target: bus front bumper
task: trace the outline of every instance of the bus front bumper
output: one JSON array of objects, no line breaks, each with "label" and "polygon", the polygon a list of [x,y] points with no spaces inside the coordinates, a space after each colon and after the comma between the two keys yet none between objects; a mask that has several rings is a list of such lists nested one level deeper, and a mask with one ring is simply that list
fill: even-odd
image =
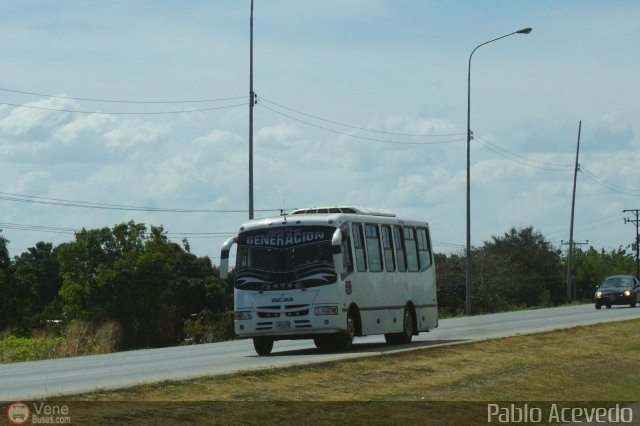
[{"label": "bus front bumper", "polygon": [[248,337],[271,336],[283,339],[301,339],[310,338],[317,335],[336,333],[345,329],[346,320],[336,306],[330,310],[325,306],[316,306],[312,312],[305,311],[291,312],[276,312],[236,311],[234,322],[235,333],[240,337]]}]

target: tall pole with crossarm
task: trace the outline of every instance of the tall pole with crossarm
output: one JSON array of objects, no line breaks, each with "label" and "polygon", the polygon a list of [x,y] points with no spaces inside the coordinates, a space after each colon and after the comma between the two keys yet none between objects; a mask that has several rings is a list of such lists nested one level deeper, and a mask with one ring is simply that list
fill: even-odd
[{"label": "tall pole with crossarm", "polygon": [[249,219],[253,219],[254,217],[253,183],[253,109],[255,104],[254,100],[255,96],[253,88],[253,0],[251,0],[250,7],[250,83],[249,106]]},{"label": "tall pole with crossarm", "polygon": [[471,60],[473,55],[478,48],[485,45],[515,34],[529,34],[533,28],[525,28],[493,39],[480,44],[474,48],[469,57],[468,68],[468,88],[467,121],[467,171],[466,194],[466,285],[465,290],[466,294],[465,305],[465,309],[466,315],[472,315],[472,296],[471,273],[471,247],[470,202],[470,144],[472,136],[470,125],[470,107],[471,103],[470,98],[471,66]]}]

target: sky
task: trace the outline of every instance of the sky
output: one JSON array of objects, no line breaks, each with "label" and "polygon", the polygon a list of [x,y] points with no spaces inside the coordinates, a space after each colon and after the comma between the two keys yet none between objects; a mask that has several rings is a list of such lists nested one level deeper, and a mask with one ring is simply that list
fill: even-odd
[{"label": "sky", "polygon": [[[640,1],[368,0],[254,0],[254,87],[258,102],[254,109],[254,200],[256,219],[279,214],[280,209],[340,205],[376,207],[429,222],[436,252],[461,253],[466,242],[466,164],[467,82],[470,53],[479,44],[530,26],[531,34],[515,34],[477,48],[471,59],[471,240],[474,247],[513,228],[533,226],[557,247],[567,250],[574,168],[580,122],[580,146],[573,239],[607,251],[627,247],[635,238],[636,227],[623,219],[634,217],[622,210],[640,208],[640,182],[637,171],[640,160],[640,53]],[[58,244],[72,240],[75,230],[108,227],[130,221],[164,227],[172,241],[188,238],[192,253],[219,261],[220,246],[248,217],[249,63],[249,0],[167,1],[59,1],[6,0],[0,3],[0,225],[13,257],[42,241]]]}]

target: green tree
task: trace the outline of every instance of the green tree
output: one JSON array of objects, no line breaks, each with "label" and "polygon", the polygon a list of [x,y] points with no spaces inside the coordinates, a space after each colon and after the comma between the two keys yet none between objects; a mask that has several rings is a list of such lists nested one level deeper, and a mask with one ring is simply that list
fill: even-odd
[{"label": "green tree", "polygon": [[479,305],[491,304],[495,298],[503,298],[508,304],[520,306],[530,306],[549,305],[559,303],[563,298],[562,285],[560,251],[553,247],[540,232],[536,231],[531,226],[519,230],[512,228],[501,237],[492,236],[491,241],[485,242],[482,252],[475,261],[482,262],[477,277]]},{"label": "green tree", "polygon": [[9,256],[8,247],[9,242],[5,237],[0,234],[0,319],[0,331],[10,326],[12,317],[14,317],[13,309],[18,300],[16,301],[11,271],[11,264]]},{"label": "green tree", "polygon": [[434,257],[435,261],[437,286],[438,292],[438,306],[443,315],[455,315],[464,311],[465,301],[465,257],[457,254],[452,254],[448,256],[444,254],[436,253]]},{"label": "green tree", "polygon": [[105,276],[109,274],[117,259],[109,254],[113,251],[113,234],[109,228],[90,230],[83,229],[75,234],[75,241],[62,244],[58,247],[57,254],[63,283],[60,293],[63,303],[63,308],[65,316],[70,319],[98,320],[107,317],[104,304],[106,293],[104,286]]},{"label": "green tree", "polygon": [[[471,248],[471,263],[474,313],[482,313],[502,311],[518,306],[533,306],[557,304],[563,300],[564,295],[560,254],[542,235],[531,227],[520,229],[512,228],[501,236],[494,236],[481,247]],[[435,258],[438,287],[438,301],[440,310],[452,313],[462,312],[465,306],[466,292],[466,253],[448,255],[436,254]]]},{"label": "green tree", "polygon": [[62,313],[59,309],[58,293],[62,284],[62,279],[60,275],[58,262],[56,258],[52,243],[38,242],[35,246],[30,248],[19,256],[15,257],[12,265],[14,278],[17,286],[32,294],[35,293],[32,302],[31,310],[28,314],[31,319],[30,328],[36,327],[41,320],[48,319],[57,319],[61,317]]},{"label": "green tree", "polygon": [[96,323],[108,319],[116,320],[122,328],[123,348],[164,346],[178,343],[182,338],[184,321],[206,309],[229,309],[230,296],[225,283],[216,276],[217,272],[208,258],[199,258],[168,239],[162,227],[151,227],[148,233],[145,225],[131,222],[114,226],[112,229],[84,230],[76,234],[75,241],[60,246],[57,251],[64,282],[60,292],[67,317],[86,319]]}]

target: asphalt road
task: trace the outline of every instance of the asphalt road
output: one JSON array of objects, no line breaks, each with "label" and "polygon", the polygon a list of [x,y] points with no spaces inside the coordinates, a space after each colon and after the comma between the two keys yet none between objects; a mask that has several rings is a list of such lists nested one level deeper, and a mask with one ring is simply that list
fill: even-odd
[{"label": "asphalt road", "polygon": [[428,333],[420,333],[410,345],[386,346],[383,336],[371,336],[355,339],[353,350],[347,353],[324,353],[316,350],[311,340],[275,342],[272,356],[262,357],[256,356],[251,340],[243,340],[210,344],[130,351],[100,355],[7,364],[0,364],[0,401],[32,400],[48,397],[83,393],[99,389],[117,389],[139,384],[174,379],[187,379],[257,369],[314,363],[447,344],[457,344],[469,341],[536,332],[613,321],[640,318],[640,308],[616,307],[609,309],[597,310],[591,304],[574,306],[494,314],[441,320],[438,328]]}]

